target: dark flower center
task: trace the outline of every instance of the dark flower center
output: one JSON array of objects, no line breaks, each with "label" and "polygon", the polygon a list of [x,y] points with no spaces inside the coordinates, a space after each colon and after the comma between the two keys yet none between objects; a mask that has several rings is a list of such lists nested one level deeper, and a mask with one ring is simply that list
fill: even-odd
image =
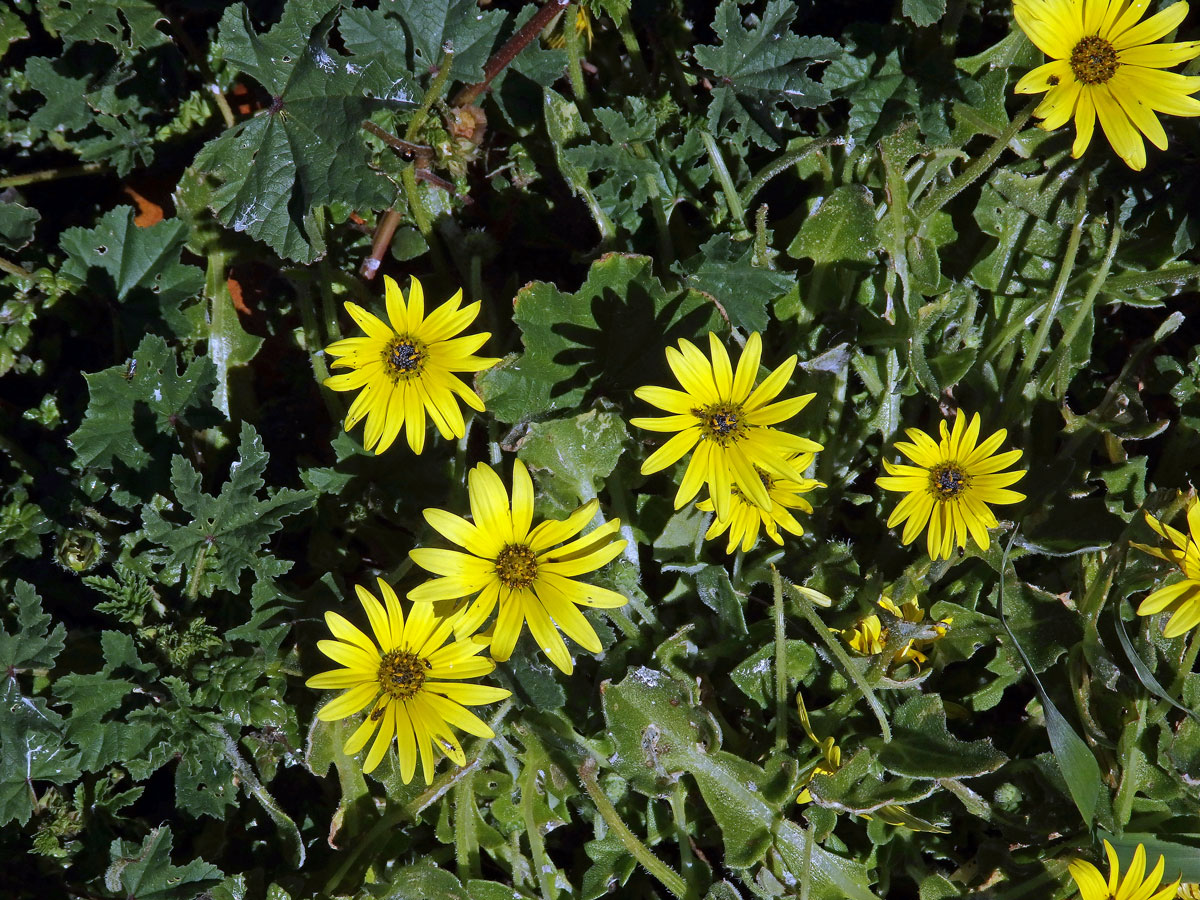
[{"label": "dark flower center", "polygon": [[969,479],[966,473],[958,464],[950,462],[937,465],[930,470],[930,490],[938,500],[945,501],[956,499],[969,485]]},{"label": "dark flower center", "polygon": [[699,418],[702,435],[705,439],[714,441],[724,447],[745,437],[748,430],[743,409],[740,404],[720,403],[692,410],[692,414]]},{"label": "dark flower center", "polygon": [[383,354],[383,362],[394,380],[407,380],[420,374],[429,358],[425,345],[406,336],[398,336],[386,345]]},{"label": "dark flower center", "polygon": [[537,577],[538,569],[535,554],[528,546],[519,544],[505,546],[497,556],[495,564],[496,575],[504,586],[510,589],[524,589],[533,584]]},{"label": "dark flower center", "polygon": [[1119,66],[1117,51],[1110,42],[1097,36],[1088,36],[1081,39],[1071,53],[1070,66],[1077,79],[1085,85],[1106,84],[1114,75]]},{"label": "dark flower center", "polygon": [[377,675],[381,688],[392,697],[401,700],[408,700],[420,692],[426,678],[427,671],[431,666],[428,661],[409,651],[394,650],[385,654],[381,661]]}]

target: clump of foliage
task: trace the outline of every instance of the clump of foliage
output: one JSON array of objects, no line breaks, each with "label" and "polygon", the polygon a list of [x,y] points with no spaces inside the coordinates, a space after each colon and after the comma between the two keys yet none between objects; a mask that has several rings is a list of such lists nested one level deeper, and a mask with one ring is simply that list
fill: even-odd
[{"label": "clump of foliage", "polygon": [[[0,9],[0,849],[4,897],[289,898],[332,896],[482,900],[677,896],[686,900],[1075,897],[1068,864],[1115,847],[1124,871],[1139,844],[1185,882],[1200,883],[1200,627],[1165,638],[1166,614],[1137,615],[1139,601],[1171,579],[1171,561],[1130,548],[1163,544],[1144,516],[1182,528],[1200,471],[1200,294],[1200,135],[1192,118],[1163,119],[1169,143],[1135,173],[1098,138],[1076,159],[1069,129],[1039,130],[1014,85],[1045,58],[1015,24],[1009,0],[905,0],[894,5],[523,0],[309,0],[156,5],[144,0],[14,0]],[[468,511],[468,472],[482,461],[508,474],[515,456],[533,473],[537,518],[562,518],[592,500],[628,543],[593,579],[629,605],[585,612],[602,652],[572,646],[574,673],[551,667],[527,632],[490,678],[513,696],[480,712],[497,736],[464,739],[465,766],[442,761],[431,784],[406,780],[392,751],[369,773],[342,749],[356,722],[318,720],[324,697],[304,682],[329,664],[317,651],[330,609],[365,627],[354,589],[381,577],[404,595],[425,579],[409,550],[444,545],[422,510]],[[673,383],[664,349],[712,333],[732,349],[761,333],[765,371],[797,354],[789,395],[817,394],[788,427],[818,442],[802,529],[744,550],[706,537],[713,513],[672,502],[687,462],[642,474],[661,437],[628,422],[657,414],[634,390]],[[383,273],[444,299],[461,288],[498,363],[472,381],[487,410],[467,417],[464,436],[372,453],[344,423],[353,396],[328,389],[330,343],[357,335],[344,302],[383,314]],[[907,428],[933,433],[962,408],[1021,451],[1023,503],[999,507],[991,539],[935,559],[885,526],[898,499],[875,485]]]}]

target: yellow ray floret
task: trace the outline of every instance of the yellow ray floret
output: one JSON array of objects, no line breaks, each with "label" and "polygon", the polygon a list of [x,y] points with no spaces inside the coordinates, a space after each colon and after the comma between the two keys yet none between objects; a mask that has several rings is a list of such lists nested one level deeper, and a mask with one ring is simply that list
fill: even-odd
[{"label": "yellow ray floret", "polygon": [[1170,900],[1176,896],[1176,891],[1180,883],[1178,879],[1172,884],[1159,890],[1165,867],[1164,859],[1161,855],[1154,869],[1147,876],[1146,871],[1147,856],[1144,845],[1138,843],[1132,863],[1124,878],[1120,879],[1119,862],[1114,847],[1105,839],[1104,844],[1109,863],[1109,876],[1107,881],[1092,863],[1081,859],[1073,860],[1069,865],[1070,874],[1079,888],[1082,900]]},{"label": "yellow ray floret", "polygon": [[949,558],[954,547],[966,548],[968,536],[983,550],[990,545],[988,529],[999,524],[988,504],[1011,504],[1023,501],[1026,495],[1006,489],[1024,476],[1025,471],[1002,472],[1022,455],[1020,450],[995,453],[1008,435],[1004,428],[979,443],[980,419],[978,413],[969,419],[960,409],[952,430],[944,419],[940,424],[940,442],[918,429],[906,429],[911,442],[899,442],[895,446],[916,465],[899,465],[883,460],[887,475],[878,478],[877,483],[881,488],[907,493],[886,521],[889,528],[906,521],[901,543],[910,544],[928,524],[927,546],[931,559]]},{"label": "yellow ray floret", "polygon": [[1155,532],[1171,544],[1163,548],[1134,543],[1134,547],[1175,565],[1183,577],[1179,580],[1155,590],[1142,601],[1137,611],[1142,616],[1154,615],[1169,610],[1172,614],[1164,629],[1164,637],[1171,638],[1182,635],[1200,623],[1200,502],[1194,499],[1188,508],[1187,519],[1189,531],[1186,535],[1145,512],[1145,518]]},{"label": "yellow ray floret", "polygon": [[[805,531],[793,514],[793,509],[812,514],[814,507],[801,495],[826,485],[814,479],[804,478],[799,481],[774,477],[762,469],[756,469],[757,473],[766,488],[771,504],[768,510],[755,504],[737,487],[731,487],[732,499],[729,518],[725,520],[715,517],[704,538],[711,540],[728,531],[727,554],[732,554],[739,548],[744,552],[750,550],[758,540],[760,530],[765,530],[770,540],[779,545],[783,544],[781,530],[797,536],[802,535]],[[813,461],[813,453],[806,453],[787,458],[787,463],[799,470],[804,471]],[[710,498],[696,504],[698,508],[707,512],[715,512],[715,505]]]},{"label": "yellow ray floret", "polygon": [[677,433],[642,463],[641,472],[648,475],[668,467],[692,450],[692,455],[674,500],[677,509],[692,500],[706,482],[718,519],[726,522],[732,514],[732,488],[737,487],[745,498],[761,509],[770,511],[773,502],[758,472],[800,483],[806,479],[788,459],[823,449],[818,443],[770,427],[796,415],[813,398],[812,394],[771,402],[785,388],[798,361],[795,356],[788,358],[755,388],[761,356],[761,336],[756,332],[749,336],[735,372],[728,355],[715,333],[709,333],[710,360],[693,343],[680,338],[679,348],[666,348],[667,362],[684,390],[643,385],[634,392],[639,398],[667,412],[671,415],[630,419],[632,425],[654,431]]},{"label": "yellow ray floret", "polygon": [[385,275],[386,308],[390,325],[353,303],[345,302],[345,308],[366,335],[336,341],[324,351],[335,359],[330,368],[353,370],[326,378],[323,384],[336,391],[361,390],[351,405],[344,426],[347,432],[365,418],[364,446],[380,455],[391,446],[403,427],[412,451],[418,454],[424,449],[427,413],[444,439],[462,438],[465,426],[458,399],[477,411],[484,411],[482,399],[454,373],[482,371],[491,367],[499,360],[472,355],[491,337],[487,332],[454,337],[475,320],[480,308],[478,301],[461,309],[461,290],[426,317],[422,284],[413,276],[407,303],[394,279]]},{"label": "yellow ray floret", "polygon": [[419,754],[426,784],[432,783],[436,749],[461,767],[467,760],[453,729],[484,738],[494,737],[493,730],[466,707],[495,702],[511,695],[506,689],[462,682],[494,671],[494,662],[477,656],[487,645],[476,640],[462,639],[446,644],[455,625],[453,617],[437,617],[429,604],[415,604],[406,619],[394,590],[380,578],[378,583],[384,604],[362,586],[355,588],[371,627],[374,640],[335,611],[324,616],[335,640],[321,640],[318,649],[343,667],[314,675],[306,683],[311,688],[341,690],[345,693],[325,704],[317,714],[320,721],[339,721],[370,707],[369,713],[345,743],[344,752],[353,756],[375,735],[362,770],[369,773],[378,766],[395,737],[402,781],[411,782]]},{"label": "yellow ray floret", "polygon": [[533,527],[534,486],[524,462],[515,461],[511,500],[499,476],[487,465],[480,463],[467,475],[472,521],[435,507],[423,511],[427,522],[445,538],[468,552],[418,547],[409,553],[415,563],[438,577],[408,592],[409,599],[420,603],[474,597],[463,609],[454,630],[461,635],[473,633],[499,608],[491,639],[491,656],[500,662],[509,659],[526,622],[541,649],[559,669],[570,674],[574,665],[559,629],[592,654],[603,649],[596,632],[578,607],[613,608],[626,604],[626,596],[573,578],[600,568],[619,555],[628,542],[616,536],[621,520],[612,519],[581,537],[574,537],[597,515],[598,503],[595,499],[577,509],[565,520],[546,520]]},{"label": "yellow ray floret", "polygon": [[1200,116],[1200,102],[1190,96],[1200,89],[1200,78],[1161,71],[1200,55],[1200,41],[1154,43],[1181,24],[1188,11],[1188,3],[1179,1],[1141,22],[1149,0],[1014,0],[1014,18],[1030,40],[1052,60],[1028,72],[1016,85],[1015,92],[1047,94],[1035,111],[1044,129],[1054,130],[1074,118],[1077,133],[1071,153],[1078,159],[1091,141],[1097,118],[1113,150],[1134,170],[1143,170],[1147,160],[1142,135],[1161,150],[1167,147],[1167,136],[1155,113],[1182,116]]}]

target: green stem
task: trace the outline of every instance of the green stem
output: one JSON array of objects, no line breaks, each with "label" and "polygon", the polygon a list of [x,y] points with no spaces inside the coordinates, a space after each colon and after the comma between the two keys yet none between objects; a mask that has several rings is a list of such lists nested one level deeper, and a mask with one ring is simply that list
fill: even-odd
[{"label": "green stem", "polygon": [[430,243],[433,234],[432,221],[428,211],[418,192],[418,186],[414,167],[410,165],[403,170],[401,178],[410,212],[417,226],[427,243]]},{"label": "green stem", "polygon": [[[643,179],[649,199],[657,233],[659,245],[660,265],[665,269],[674,258],[673,242],[670,233],[657,182],[652,175],[646,174]],[[642,141],[631,141],[630,148],[638,159],[647,160],[652,157]]]},{"label": "green stem", "polygon": [[262,784],[251,767],[242,756],[234,739],[223,727],[216,726],[213,731],[221,739],[225,758],[245,790],[257,799],[277,827],[285,845],[291,864],[298,869],[303,866],[306,858],[305,848],[299,830],[294,822]]},{"label": "green stem", "polygon": [[829,629],[816,613],[810,600],[796,585],[788,584],[792,594],[806,620],[838,661],[849,678],[861,692],[879,723],[884,741],[890,743],[892,734],[884,711],[870,684],[865,680],[852,660],[836,639],[831,637]]},{"label": "green stem", "polygon": [[70,166],[43,170],[0,178],[0,190],[10,187],[14,187],[97,173],[107,171],[108,165],[97,161],[74,166]]},{"label": "green stem", "polygon": [[706,131],[701,131],[700,135],[704,143],[714,170],[720,183],[731,217],[736,224],[736,228],[739,233],[745,233],[745,210],[719,148],[713,136]]},{"label": "green stem", "polygon": [[1128,273],[1108,279],[1105,285],[1108,293],[1114,293],[1168,283],[1183,284],[1191,280],[1200,278],[1200,264],[1196,264],[1141,273]]},{"label": "green stem", "polygon": [[786,659],[786,639],[782,579],[777,569],[772,565],[773,579],[774,636],[775,700],[775,716],[776,750],[784,750],[787,745],[787,709],[788,705]]},{"label": "green stem", "polygon": [[1073,270],[1081,240],[1084,222],[1086,218],[1086,192],[1082,187],[1077,191],[1073,207],[1074,224],[1070,233],[1065,256],[1061,264],[1050,299],[1043,309],[1040,323],[1029,350],[1024,356],[1008,391],[1007,402],[1012,404],[1020,396],[1031,377],[1034,366],[1049,336],[1050,329],[1055,319]]},{"label": "green stem", "polygon": [[405,140],[410,143],[417,143],[417,136],[423,127],[434,104],[442,98],[448,85],[454,57],[454,51],[445,49],[437,74],[431,84],[424,97],[421,105],[408,124],[405,133]]},{"label": "green stem", "polygon": [[1189,643],[1182,659],[1176,676],[1169,691],[1172,696],[1180,695],[1188,675],[1192,673],[1198,656],[1200,652],[1200,629],[1193,629]]},{"label": "green stem", "polygon": [[671,806],[673,822],[675,826],[677,843],[679,847],[681,870],[688,884],[688,895],[693,898],[699,895],[698,881],[703,872],[703,868],[692,849],[686,811],[686,794],[682,781],[676,781],[669,800]]},{"label": "green stem", "polygon": [[556,869],[546,854],[544,841],[536,820],[534,804],[540,792],[536,783],[537,773],[532,766],[525,766],[521,778],[521,813],[530,848],[530,860],[536,873],[543,900],[557,900],[557,890],[554,877]]},{"label": "green stem", "polygon": [[752,178],[742,191],[739,198],[744,209],[769,181],[812,153],[833,146],[840,146],[845,143],[844,139],[835,137],[817,138],[800,147],[782,154]]},{"label": "green stem", "polygon": [[1032,100],[1016,115],[1008,127],[983,154],[978,157],[957,176],[924,198],[919,204],[916,211],[918,220],[925,220],[987,172],[1005,148],[1025,125],[1040,100]]},{"label": "green stem", "polygon": [[1142,783],[1142,774],[1144,767],[1144,757],[1138,746],[1144,727],[1148,699],[1143,695],[1136,699],[1137,718],[1125,726],[1118,744],[1118,748],[1123,758],[1122,774],[1114,802],[1114,818],[1119,829],[1123,829],[1130,819],[1133,801]]},{"label": "green stem", "polygon": [[12,262],[5,258],[0,257],[0,270],[32,282],[36,283],[40,280],[35,275],[18,264]]},{"label": "green stem", "polygon": [[307,351],[315,380],[332,421],[336,422],[341,420],[345,414],[334,394],[324,383],[329,374],[322,351],[324,346],[319,328],[312,292],[312,285],[292,279],[297,295]]},{"label": "green stem", "polygon": [[198,598],[201,578],[205,569],[206,559],[211,545],[206,542],[201,544],[197,551],[192,571],[187,588],[187,596],[193,601]]},{"label": "green stem", "polygon": [[563,22],[565,42],[568,60],[567,71],[573,94],[580,109],[586,116],[591,108],[583,76],[581,61],[581,37],[575,25],[580,9],[580,3],[572,3],[564,14]]},{"label": "green stem", "polygon": [[640,46],[631,24],[629,9],[627,8],[616,22],[619,34],[628,54],[632,71],[636,81],[640,85],[646,85],[650,84],[650,78],[644,62]]},{"label": "green stem", "polygon": [[607,826],[632,856],[673,895],[680,900],[687,900],[687,886],[683,878],[660,859],[630,830],[601,788],[596,777],[598,765],[596,761],[589,757],[582,762],[578,770],[582,784]]},{"label": "green stem", "polygon": [[474,788],[474,778],[477,770],[472,770],[471,775],[461,780],[453,789],[453,799],[455,838],[455,853],[458,875],[462,882],[481,877],[481,869],[477,828]]}]

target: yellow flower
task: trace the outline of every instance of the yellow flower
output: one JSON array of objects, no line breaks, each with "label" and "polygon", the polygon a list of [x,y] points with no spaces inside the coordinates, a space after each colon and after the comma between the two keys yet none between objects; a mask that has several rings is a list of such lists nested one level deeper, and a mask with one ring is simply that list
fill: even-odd
[{"label": "yellow flower", "polygon": [[832,736],[821,740],[817,738],[811,724],[808,712],[801,693],[797,692],[797,710],[803,727],[808,737],[819,748],[822,757],[804,779],[804,786],[797,798],[797,803],[803,804],[811,802],[812,798],[808,786],[817,774],[833,775],[837,772],[841,764],[841,751]]},{"label": "yellow flower", "polygon": [[1047,130],[1059,128],[1074,116],[1076,131],[1072,152],[1077,159],[1089,145],[1097,117],[1112,148],[1134,170],[1144,169],[1146,156],[1142,133],[1159,149],[1166,149],[1167,137],[1154,112],[1180,116],[1200,116],[1200,102],[1188,95],[1200,90],[1200,79],[1160,70],[1200,56],[1200,41],[1153,44],[1177,27],[1187,14],[1188,3],[1179,1],[1139,24],[1149,0],[1018,0],[1014,1],[1015,20],[1033,43],[1053,60],[1030,71],[1015,86],[1016,93],[1047,93],[1034,114],[1043,119],[1039,126]]},{"label": "yellow flower", "polygon": [[1000,472],[1022,456],[1019,449],[993,455],[1008,434],[1003,428],[977,445],[980,429],[980,417],[976,413],[967,426],[967,415],[959,409],[952,432],[944,419],[940,424],[940,443],[918,429],[905,430],[912,443],[900,442],[894,445],[916,465],[895,465],[885,459],[882,464],[889,475],[877,478],[877,484],[884,489],[907,493],[890,515],[887,524],[888,529],[907,520],[902,537],[902,544],[910,544],[928,524],[927,550],[932,559],[949,558],[954,547],[966,548],[968,534],[981,549],[987,549],[990,541],[987,529],[999,524],[987,504],[1010,504],[1024,501],[1025,495],[1005,489],[1023,477],[1024,471]]},{"label": "yellow flower", "polygon": [[1180,880],[1161,890],[1157,890],[1161,882],[1165,866],[1164,860],[1161,855],[1153,871],[1146,877],[1146,852],[1143,843],[1137,845],[1132,864],[1123,880],[1119,880],[1119,861],[1112,845],[1105,839],[1104,844],[1109,861],[1110,873],[1107,882],[1092,863],[1079,859],[1073,860],[1069,865],[1071,875],[1079,888],[1083,900],[1170,900],[1175,894]]},{"label": "yellow flower", "polygon": [[1194,883],[1185,883],[1178,886],[1177,900],[1200,900],[1200,884]]},{"label": "yellow flower", "polygon": [[754,388],[761,356],[761,339],[758,333],[750,334],[735,373],[725,348],[714,333],[709,332],[711,361],[694,344],[680,338],[679,349],[666,348],[667,361],[684,391],[643,385],[634,392],[639,398],[672,414],[665,417],[630,419],[635,426],[659,432],[678,432],[643,463],[641,474],[650,474],[668,467],[695,448],[675,498],[675,509],[684,506],[706,482],[719,520],[728,521],[732,514],[732,487],[737,486],[748,501],[768,512],[773,503],[757,469],[774,477],[804,483],[804,477],[789,460],[798,454],[820,451],[822,445],[769,427],[796,415],[816,394],[768,403],[784,389],[796,365],[795,355],[782,362],[761,384]]},{"label": "yellow flower", "polygon": [[[593,44],[593,28],[590,14],[585,3],[581,3],[577,8],[575,19],[574,28],[577,36],[586,37],[586,43],[589,50]],[[565,34],[567,26],[565,18],[560,16],[562,26],[561,30],[554,27],[557,23],[551,23],[549,36],[544,39],[547,46],[556,49],[562,49],[566,44],[566,38]]]},{"label": "yellow flower", "polygon": [[344,667],[310,677],[305,684],[316,689],[345,689],[345,693],[325,704],[317,715],[322,722],[346,719],[371,705],[371,711],[345,743],[344,753],[357,754],[375,733],[375,739],[364,763],[363,772],[375,770],[395,736],[403,782],[411,782],[419,752],[426,784],[432,781],[435,747],[459,766],[467,761],[453,728],[484,738],[494,738],[493,729],[464,707],[496,702],[511,695],[507,689],[459,682],[494,671],[493,661],[475,657],[486,645],[475,640],[459,640],[447,645],[454,619],[436,617],[430,604],[414,605],[406,621],[395,591],[381,579],[378,583],[387,607],[362,586],[355,587],[375,637],[374,641],[337,612],[326,612],[325,619],[336,640],[322,640],[317,644],[320,651]]},{"label": "yellow flower", "polygon": [[1183,576],[1181,580],[1155,590],[1142,601],[1137,610],[1138,615],[1148,616],[1170,609],[1173,613],[1164,630],[1164,637],[1173,638],[1183,634],[1200,623],[1200,501],[1193,499],[1187,511],[1189,535],[1185,535],[1178,530],[1145,513],[1146,520],[1154,530],[1173,545],[1163,549],[1133,542],[1133,546],[1177,566]]},{"label": "yellow flower", "polygon": [[[841,636],[854,650],[863,655],[876,655],[885,651],[889,635],[888,628],[883,625],[878,615],[870,614],[860,619],[854,627],[842,631]],[[889,668],[897,667],[909,662],[913,663],[919,672],[927,657],[921,650],[929,647],[947,633],[952,619],[948,618],[931,624],[930,629],[932,636],[911,639],[893,653]],[[898,608],[886,594],[878,601],[878,605],[893,615],[909,623],[916,624],[925,622],[925,614],[916,600],[910,600]]]},{"label": "yellow flower", "polygon": [[511,503],[502,481],[488,465],[480,463],[468,474],[468,490],[473,522],[434,507],[423,511],[427,522],[443,536],[469,552],[418,547],[409,553],[416,564],[440,577],[411,590],[407,596],[414,601],[454,600],[477,594],[454,626],[460,636],[474,633],[499,605],[491,642],[491,656],[499,662],[509,659],[526,621],[536,642],[559,669],[570,675],[574,665],[558,628],[591,653],[602,651],[596,632],[577,607],[614,608],[627,604],[627,598],[613,591],[571,579],[600,568],[620,554],[627,542],[615,536],[621,520],[613,519],[581,537],[564,544],[595,517],[599,503],[593,499],[562,521],[546,520],[532,528],[534,496],[533,483],[524,464],[518,459],[514,465]]},{"label": "yellow flower", "polygon": [[[712,540],[728,530],[727,554],[733,554],[740,544],[742,551],[749,551],[758,540],[760,528],[765,528],[769,538],[778,545],[784,544],[780,529],[797,536],[804,534],[804,529],[791,513],[794,508],[810,514],[813,510],[811,504],[800,495],[826,485],[814,479],[803,478],[799,481],[775,478],[763,470],[755,467],[772,503],[766,510],[751,502],[738,487],[731,487],[732,502],[730,518],[723,520],[715,517],[704,538]],[[788,464],[802,471],[811,464],[814,454],[808,453],[786,459]],[[710,498],[697,503],[698,509],[712,513],[716,508]]]},{"label": "yellow flower", "polygon": [[362,390],[351,405],[344,426],[348,432],[365,416],[364,446],[380,454],[390,447],[403,427],[412,451],[420,455],[424,446],[426,410],[444,439],[460,438],[466,431],[455,394],[476,411],[485,410],[479,396],[452,373],[483,371],[499,360],[472,355],[491,337],[487,332],[453,338],[475,319],[480,309],[479,301],[460,309],[462,290],[425,317],[422,284],[413,276],[407,304],[395,280],[385,275],[387,313],[391,326],[352,302],[345,303],[346,310],[367,335],[336,341],[324,351],[337,359],[330,368],[349,368],[353,371],[328,377],[323,384],[336,391]]}]

